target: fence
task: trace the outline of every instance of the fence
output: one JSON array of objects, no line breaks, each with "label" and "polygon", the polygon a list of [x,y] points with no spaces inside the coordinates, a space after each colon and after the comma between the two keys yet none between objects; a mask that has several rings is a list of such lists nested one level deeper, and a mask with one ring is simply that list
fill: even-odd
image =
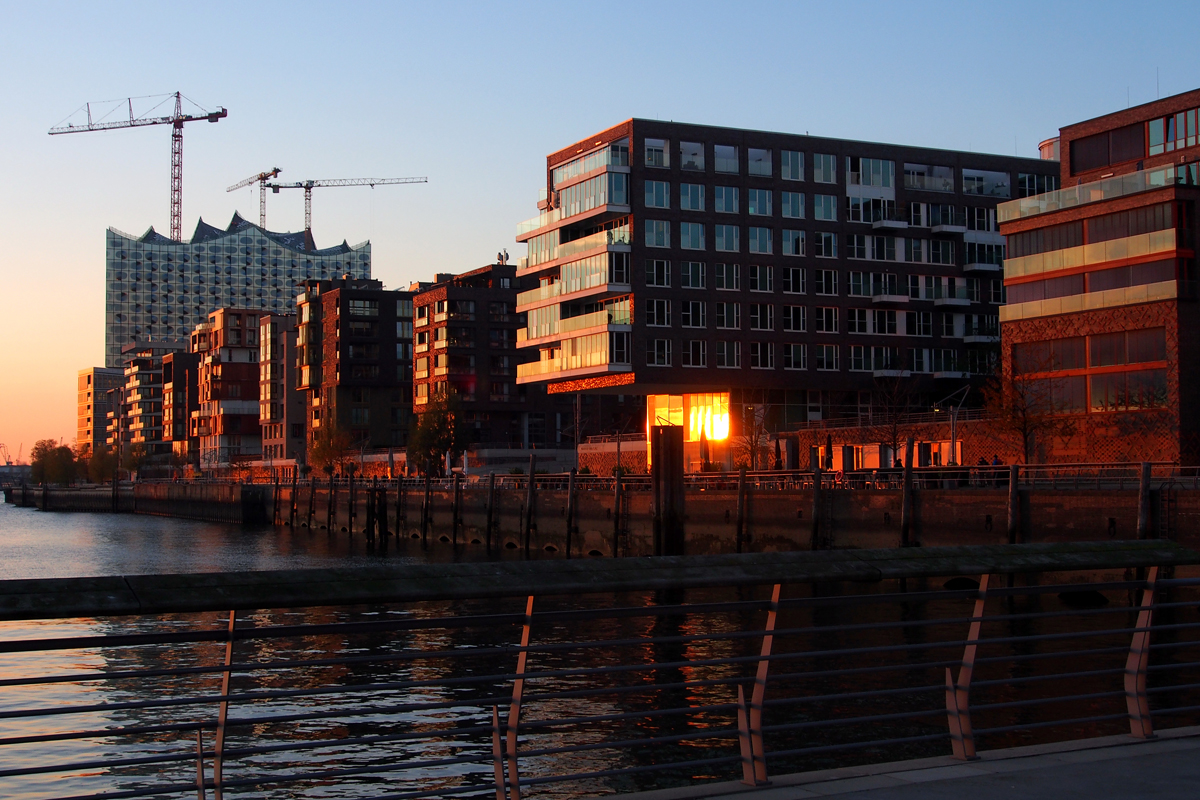
[{"label": "fence", "polygon": [[[0,649],[0,793],[10,797],[126,798],[320,792],[329,797],[573,797],[735,778],[756,786],[783,772],[940,753],[969,757],[979,748],[1128,731],[1145,738],[1159,725],[1193,722],[1200,708],[1198,578],[1169,574],[1198,555],[1168,543],[1125,542],[532,563],[418,565],[405,568],[0,582],[0,618],[36,624],[7,623]],[[95,620],[50,623],[84,615]]]}]

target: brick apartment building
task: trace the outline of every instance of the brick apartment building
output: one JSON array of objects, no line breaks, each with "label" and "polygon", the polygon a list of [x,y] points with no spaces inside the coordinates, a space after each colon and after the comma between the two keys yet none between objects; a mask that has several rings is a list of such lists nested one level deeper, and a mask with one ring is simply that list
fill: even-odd
[{"label": "brick apartment building", "polygon": [[454,395],[466,445],[541,447],[574,442],[573,398],[561,396],[548,399],[543,385],[519,386],[516,382],[518,364],[529,356],[516,349],[524,331],[523,317],[514,311],[519,287],[515,266],[498,263],[458,275],[438,274],[433,284],[414,295],[414,412],[419,415],[433,397]]},{"label": "brick apartment building", "polygon": [[304,397],[297,387],[296,376],[296,346],[297,330],[295,314],[264,314],[259,317],[259,422],[262,439],[262,459],[269,463],[281,460],[297,463],[305,463],[306,443]]},{"label": "brick apartment building", "polygon": [[199,356],[197,379],[199,408],[192,412],[189,435],[199,439],[199,459],[201,468],[208,469],[256,459],[261,455],[258,396],[259,386],[259,309],[220,308],[208,314],[208,321],[195,327],[190,338],[190,351]]},{"label": "brick apartment building", "polygon": [[174,458],[180,463],[195,466],[199,464],[199,439],[191,433],[193,427],[191,421],[194,413],[200,411],[198,377],[200,355],[190,353],[169,353],[163,357],[163,441],[170,443]]},{"label": "brick apartment building", "polygon": [[517,385],[545,384],[550,395],[575,392],[646,396],[646,424],[684,425],[688,468],[698,468],[702,436],[708,442],[710,461],[731,465],[730,438],[740,435],[746,419],[777,432],[818,420],[891,414],[896,392],[879,387],[904,382],[905,405],[924,407],[994,369],[998,354],[998,315],[1004,296],[1001,268],[1005,247],[994,214],[998,202],[1057,187],[1057,164],[1043,160],[633,119],[548,155],[542,214],[518,226],[518,239],[529,246],[515,277],[523,282],[515,310],[528,316],[526,332],[518,346],[538,356],[518,367]]},{"label": "brick apartment building", "polygon": [[113,397],[109,395],[110,390],[119,389],[125,382],[123,370],[114,368],[94,367],[78,371],[77,381],[77,426],[76,445],[82,455],[89,455],[106,444],[107,434],[108,414],[115,409],[111,404]]},{"label": "brick apartment building", "polygon": [[331,424],[350,432],[354,448],[373,449],[405,446],[412,409],[412,292],[384,289],[381,281],[346,277],[340,279],[303,281],[297,301],[296,386],[304,395],[307,445]]},{"label": "brick apartment building", "polygon": [[164,441],[163,410],[163,360],[166,355],[182,351],[186,347],[182,342],[166,341],[133,342],[121,348],[125,383],[121,389],[111,391],[116,403],[116,411],[110,413],[107,431],[107,442],[110,448],[139,445],[149,457],[166,456],[170,451],[170,445]]},{"label": "brick apartment building", "polygon": [[1048,428],[1035,444],[1039,461],[1178,460],[1185,464],[1200,464],[1200,368],[1194,356],[1200,343],[1195,267],[1195,220],[1200,191],[1200,89],[1063,127],[1058,138],[1062,188],[1002,204],[997,212],[1009,245],[1005,269],[1008,305],[1001,309],[1004,375],[1016,401],[1065,423],[1061,429]]}]

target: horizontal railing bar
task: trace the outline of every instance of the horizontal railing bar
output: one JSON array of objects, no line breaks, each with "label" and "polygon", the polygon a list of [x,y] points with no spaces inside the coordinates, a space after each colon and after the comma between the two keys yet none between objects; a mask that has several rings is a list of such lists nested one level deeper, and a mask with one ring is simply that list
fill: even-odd
[{"label": "horizontal railing bar", "polygon": [[830,694],[812,695],[764,700],[762,704],[762,708],[810,703],[890,696],[900,694],[918,694],[926,692],[946,692],[946,685],[931,685],[929,686],[903,687],[899,688]]},{"label": "horizontal railing bar", "polygon": [[971,712],[980,711],[1024,707],[1051,703],[1070,702],[1125,696],[1126,691],[1114,691],[1062,696],[1032,698],[1021,700],[996,703],[971,703]]},{"label": "horizontal railing bar", "polygon": [[1063,726],[1093,722],[1120,720],[1129,720],[1128,712],[1113,714],[1063,720],[1055,720],[1039,722],[1031,722],[1013,725],[982,729],[977,728],[973,731],[977,735],[988,735],[1028,729]]},{"label": "horizontal railing bar", "polygon": [[612,742],[608,741],[569,746],[531,750],[520,750],[518,754],[521,758],[537,757],[609,749],[622,749],[668,743],[739,736],[739,729],[731,728],[689,732],[685,734],[662,736]]},{"label": "horizontal railing bar", "polygon": [[548,783],[581,780],[604,777],[616,777],[633,774],[674,769],[705,767],[721,764],[738,762],[742,761],[741,756],[726,756],[706,759],[675,762],[667,762],[608,770],[602,770],[586,773],[577,773],[559,776],[540,778],[520,778],[518,783],[522,786],[534,786]]},{"label": "horizontal railing bar", "polygon": [[1200,683],[1192,683],[1188,684],[1179,684],[1164,686],[1150,687],[1146,689],[1147,693],[1159,693],[1169,691],[1180,691],[1196,689],[1200,689]]},{"label": "horizontal railing bar", "polygon": [[541,719],[521,720],[520,729],[524,731],[532,729],[546,729],[599,722],[615,721],[629,719],[641,719],[683,715],[708,711],[728,711],[738,709],[738,703],[727,703],[651,710],[559,719]]},{"label": "horizontal railing bar", "polygon": [[886,714],[844,718],[816,720],[796,723],[789,723],[766,726],[762,726],[761,730],[765,733],[828,727],[839,725],[859,724],[900,719],[910,719],[916,717],[943,716],[947,713],[944,707],[925,711],[918,710]]},{"label": "horizontal railing bar", "polygon": [[941,661],[876,665],[842,669],[833,669],[805,672],[783,673],[769,673],[768,678],[769,683],[782,682],[790,680],[807,680],[813,678],[897,671],[908,671],[926,669],[940,669],[961,665],[963,660],[959,659]]},{"label": "horizontal railing bar", "polygon": [[[939,733],[896,738],[885,740],[874,740],[808,747],[774,751],[768,751],[764,754],[766,758],[776,758],[852,749],[866,749],[874,747],[884,747],[899,744],[906,744],[926,741],[945,740],[949,738],[948,733]],[[938,713],[944,714],[944,709]]]},{"label": "horizontal railing bar", "polygon": [[0,777],[12,777],[99,768],[113,768],[151,764],[194,761],[196,753],[186,751],[177,755],[137,756],[120,759],[111,758],[79,762],[4,769],[0,769]]},{"label": "horizontal railing bar", "polygon": [[42,734],[16,737],[0,738],[0,747],[12,745],[35,743],[73,740],[91,738],[106,738],[178,731],[182,732],[214,729],[218,726],[215,720],[145,726],[138,726],[74,731],[52,734]]},{"label": "horizontal railing bar", "polygon": [[[1121,674],[1125,672],[1124,667],[1113,667],[1115,668],[1064,673],[1053,673],[1046,675],[1040,675],[989,680],[972,679],[971,684],[972,689],[996,685],[1003,686],[1051,680],[1073,679],[1083,677],[1092,677],[1104,675]],[[972,704],[972,709],[980,707]]]},{"label": "horizontal railing bar", "polygon": [[1200,667],[1200,662],[1192,661],[1194,662],[1186,662],[1151,665],[1147,667],[1147,671],[1162,671],[1175,669]]}]

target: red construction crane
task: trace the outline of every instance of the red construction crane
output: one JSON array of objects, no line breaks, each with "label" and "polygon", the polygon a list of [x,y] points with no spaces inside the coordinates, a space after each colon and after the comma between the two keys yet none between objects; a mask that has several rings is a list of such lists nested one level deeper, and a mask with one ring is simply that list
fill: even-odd
[{"label": "red construction crane", "polygon": [[243,180],[227,188],[227,192],[233,192],[239,189],[250,185],[257,181],[260,186],[260,227],[266,229],[266,193],[267,181],[278,176],[281,170],[276,167],[269,171],[260,173],[256,175]]},{"label": "red construction crane", "polygon": [[399,184],[428,183],[428,177],[410,177],[404,178],[375,179],[371,178],[309,180],[283,184],[265,183],[274,193],[278,193],[280,189],[295,188],[302,188],[305,192],[305,223],[306,239],[311,242],[311,203],[312,189],[316,187],[359,186],[367,186]]},{"label": "red construction crane", "polygon": [[[87,124],[68,123],[49,129],[50,135],[168,124],[172,125],[172,160],[170,218],[170,237],[178,242],[182,240],[181,230],[183,127],[186,122],[204,120],[214,123],[227,116],[227,111],[223,106],[210,113],[188,98],[188,102],[202,110],[201,114],[183,114],[182,107],[183,96],[177,92],[172,94],[145,98],[128,98],[117,101],[107,101],[102,105],[113,105],[99,120],[93,120],[91,103],[86,104],[76,112],[86,110]],[[135,117],[132,106],[132,99],[158,99],[162,97],[161,101],[142,115]],[[171,99],[175,99],[174,112],[169,116],[152,117],[147,115]],[[128,107],[128,118],[115,121],[104,121],[105,117],[123,105]]]}]

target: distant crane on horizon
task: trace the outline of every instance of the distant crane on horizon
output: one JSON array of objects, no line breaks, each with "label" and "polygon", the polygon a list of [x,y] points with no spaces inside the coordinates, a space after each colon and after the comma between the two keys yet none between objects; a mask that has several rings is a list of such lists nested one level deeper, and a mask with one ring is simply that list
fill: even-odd
[{"label": "distant crane on horizon", "polygon": [[259,203],[260,217],[260,227],[266,229],[266,190],[268,181],[278,176],[281,171],[277,166],[269,171],[261,172],[257,175],[249,177],[227,188],[227,192],[232,192],[257,182],[259,183],[260,205]]},{"label": "distant crane on horizon", "polygon": [[311,226],[311,205],[312,189],[318,187],[361,186],[368,186],[402,184],[427,183],[428,177],[409,177],[405,178],[388,178],[384,179],[368,178],[307,180],[284,184],[266,183],[265,186],[271,188],[273,193],[278,193],[281,189],[304,188],[305,217],[305,230],[306,242],[311,248],[312,244]]},{"label": "distant crane on horizon", "polygon": [[[171,151],[170,238],[182,242],[182,177],[183,125],[188,122],[203,120],[214,123],[226,117],[228,112],[223,106],[214,111],[208,111],[179,92],[173,94],[126,98],[115,101],[102,101],[103,104],[114,104],[97,121],[92,118],[92,103],[87,103],[75,112],[86,110],[87,123],[78,125],[73,123],[61,124],[50,129],[49,135],[140,127],[144,126],[172,124]],[[143,115],[134,117],[132,99],[155,99],[164,98]],[[146,116],[171,99],[175,99],[174,110],[170,116],[150,117]],[[105,122],[105,118],[124,105],[128,110],[128,119]],[[184,98],[201,110],[202,114],[184,114],[182,108]]]}]

